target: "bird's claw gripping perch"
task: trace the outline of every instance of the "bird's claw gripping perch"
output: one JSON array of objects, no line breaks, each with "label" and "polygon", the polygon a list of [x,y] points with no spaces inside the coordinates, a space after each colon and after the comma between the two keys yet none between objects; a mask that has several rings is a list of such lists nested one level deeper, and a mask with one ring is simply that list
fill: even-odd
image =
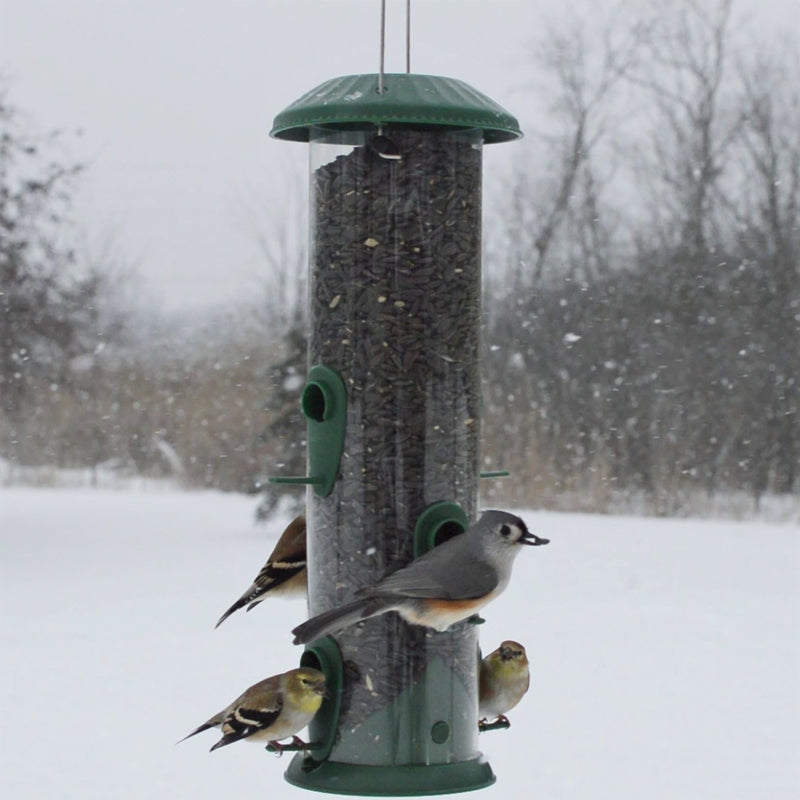
[{"label": "bird's claw gripping perch", "polygon": [[479,732],[484,732],[488,731],[506,729],[510,727],[510,722],[506,716],[501,714],[496,718],[494,722],[489,723],[486,718],[479,720],[478,724]]},{"label": "bird's claw gripping perch", "polygon": [[269,752],[271,752],[275,754],[277,758],[281,757],[285,748],[277,741],[270,741],[267,745],[265,749]]},{"label": "bird's claw gripping perch", "polygon": [[283,744],[277,741],[270,741],[266,747],[267,751],[275,753],[277,757],[280,757],[284,751],[301,751],[308,753],[313,748],[319,746],[315,743],[307,743],[295,735],[292,739],[291,743]]}]

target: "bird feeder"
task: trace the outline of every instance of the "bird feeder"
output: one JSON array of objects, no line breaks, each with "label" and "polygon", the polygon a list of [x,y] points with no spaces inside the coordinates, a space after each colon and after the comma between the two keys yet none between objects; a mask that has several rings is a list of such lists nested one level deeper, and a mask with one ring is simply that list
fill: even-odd
[{"label": "bird feeder", "polygon": [[[334,78],[309,92],[276,116],[271,136],[310,144],[309,378],[301,400],[308,427],[307,524],[310,616],[352,600],[359,587],[370,585],[467,526],[477,515],[480,415],[481,145],[520,138],[518,122],[495,102],[459,80],[415,74],[366,74]],[[478,789],[496,780],[478,747],[478,639],[476,626],[465,621],[442,633],[406,623],[390,612],[310,644],[301,662],[324,669],[335,694],[311,725],[309,754],[296,754],[285,776],[291,784],[326,792],[367,795],[423,795]]]}]

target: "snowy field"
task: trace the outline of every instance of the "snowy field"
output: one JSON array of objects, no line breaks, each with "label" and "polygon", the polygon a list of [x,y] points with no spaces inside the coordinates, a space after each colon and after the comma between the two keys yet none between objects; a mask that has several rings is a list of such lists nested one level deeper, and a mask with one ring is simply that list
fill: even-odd
[{"label": "snowy field", "polygon": [[[481,643],[486,652],[508,637],[523,642],[533,662],[533,689],[512,713],[510,730],[482,734],[480,743],[499,780],[479,796],[497,800],[527,796],[541,800],[758,800],[795,800],[800,794],[800,528],[796,525],[608,517],[529,512],[522,514],[533,531],[551,538],[551,546],[521,553],[509,591],[486,610]],[[213,623],[256,574],[287,519],[254,525],[253,499],[216,493],[0,488],[0,590],[3,608],[0,701],[4,722],[0,763],[0,795],[4,798],[74,798],[78,800],[265,798],[312,796],[282,781],[287,762],[244,742],[208,754],[215,732],[174,743],[256,680],[296,665],[299,654],[288,632],[306,613],[302,601],[268,601],[249,614],[236,614],[215,632]]]}]

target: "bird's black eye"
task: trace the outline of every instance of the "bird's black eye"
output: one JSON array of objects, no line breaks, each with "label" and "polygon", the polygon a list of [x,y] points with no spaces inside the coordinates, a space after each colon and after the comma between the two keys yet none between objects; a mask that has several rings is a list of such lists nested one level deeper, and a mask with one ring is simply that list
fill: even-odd
[{"label": "bird's black eye", "polygon": [[500,532],[503,537],[507,537],[511,534],[511,529],[508,525],[504,524],[500,527]]}]

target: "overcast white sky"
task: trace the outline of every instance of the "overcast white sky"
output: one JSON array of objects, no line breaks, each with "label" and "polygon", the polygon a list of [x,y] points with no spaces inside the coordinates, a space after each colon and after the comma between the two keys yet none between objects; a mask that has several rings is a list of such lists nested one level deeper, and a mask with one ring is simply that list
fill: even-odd
[{"label": "overcast white sky", "polygon": [[[0,0],[0,73],[11,79],[11,101],[30,114],[40,129],[80,129],[84,132],[73,153],[91,164],[76,213],[96,242],[110,235],[124,258],[137,263],[148,284],[170,308],[195,307],[222,301],[250,287],[259,259],[247,226],[246,206],[258,196],[281,214],[279,195],[293,173],[305,191],[306,145],[271,140],[268,135],[274,116],[292,101],[330,76],[378,71],[379,0]],[[575,7],[558,0],[413,0],[412,71],[461,78],[492,97],[524,122],[533,113],[530,100],[519,92],[526,51],[545,17],[575,12]],[[800,32],[800,0],[739,0],[739,6],[756,9],[761,24]],[[388,0],[387,71],[404,71],[404,0]],[[508,144],[486,148],[486,170],[503,157],[498,151],[516,146]],[[595,6],[618,5],[614,0],[596,0]]]}]

